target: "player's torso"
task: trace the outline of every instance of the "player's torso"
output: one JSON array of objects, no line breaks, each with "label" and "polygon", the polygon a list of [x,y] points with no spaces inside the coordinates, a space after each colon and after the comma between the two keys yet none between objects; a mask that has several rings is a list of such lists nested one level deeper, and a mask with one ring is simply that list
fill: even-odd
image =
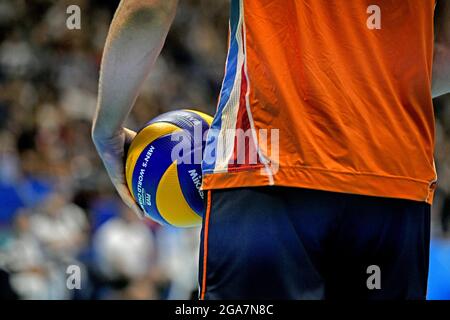
[{"label": "player's torso", "polygon": [[[279,129],[279,154],[275,160],[282,171],[278,183],[290,185],[298,178],[285,171],[307,170],[313,175],[317,172],[329,172],[337,181],[346,175],[359,174],[396,179],[417,180],[424,184],[431,183],[435,178],[433,159],[434,125],[431,95],[431,76],[433,37],[434,0],[380,0],[375,4],[369,0],[342,1],[338,0],[234,0],[232,4],[232,15],[230,21],[230,48],[226,75],[213,128],[219,129],[219,139],[225,128]],[[218,145],[226,151],[217,153],[215,163],[208,168],[221,172],[248,168],[250,164],[236,164],[236,143],[227,138]],[[268,143],[261,143],[256,135],[260,156],[270,158],[272,143],[269,132]],[[378,189],[382,186],[367,187]],[[378,192],[369,190],[368,194]]]}]

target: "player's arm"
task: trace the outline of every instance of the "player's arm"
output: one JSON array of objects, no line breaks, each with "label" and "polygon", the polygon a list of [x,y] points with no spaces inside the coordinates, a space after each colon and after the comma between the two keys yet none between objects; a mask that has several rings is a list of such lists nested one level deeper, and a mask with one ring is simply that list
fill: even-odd
[{"label": "player's arm", "polygon": [[434,98],[450,92],[450,0],[439,0],[436,13],[436,34],[433,67],[432,92]]},{"label": "player's arm", "polygon": [[124,174],[124,143],[136,134],[132,131],[124,128],[124,123],[138,95],[140,89],[162,49],[166,37],[176,12],[177,0],[121,0],[110,27],[106,42],[101,65],[97,108],[92,127],[92,136],[94,143],[111,179],[119,194],[126,204],[132,208],[138,215],[142,216],[142,212],[132,198],[126,185]]}]

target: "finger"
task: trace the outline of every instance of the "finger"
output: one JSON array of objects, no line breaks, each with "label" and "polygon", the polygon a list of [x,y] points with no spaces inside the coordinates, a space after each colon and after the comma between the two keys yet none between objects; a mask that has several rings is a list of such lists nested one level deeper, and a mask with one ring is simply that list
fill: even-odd
[{"label": "finger", "polygon": [[145,218],[145,215],[132,196],[127,186],[124,184],[118,183],[120,184],[115,184],[115,186],[120,196],[127,206],[133,210],[137,216],[141,219]]},{"label": "finger", "polygon": [[122,172],[124,169],[121,164],[114,161],[114,163],[109,163],[107,167],[108,174],[109,174],[112,182],[120,196],[127,206],[131,208],[137,215],[141,219],[145,217],[145,215],[136,203],[133,198],[126,184],[123,174],[117,174],[117,172]]},{"label": "finger", "polygon": [[137,133],[134,131],[127,128],[124,128],[125,138],[125,139],[127,143],[131,143],[132,139],[133,140]]},{"label": "finger", "polygon": [[[124,132],[124,154],[125,155],[129,154],[128,153],[129,147],[130,147],[133,140],[136,135],[136,132],[133,131],[128,129],[124,128],[123,132]],[[128,157],[124,156],[123,159],[123,164],[125,165],[127,158]]]}]

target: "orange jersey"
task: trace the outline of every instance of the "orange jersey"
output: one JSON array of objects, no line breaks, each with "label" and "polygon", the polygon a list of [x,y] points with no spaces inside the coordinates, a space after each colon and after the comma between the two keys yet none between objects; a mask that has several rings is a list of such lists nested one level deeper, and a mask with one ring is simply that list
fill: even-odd
[{"label": "orange jersey", "polygon": [[[436,179],[433,154],[434,150],[434,118],[431,91],[433,41],[434,0],[378,0],[375,7],[372,0],[232,0],[229,48],[225,75],[216,113],[207,141],[203,163],[203,189],[211,189],[274,185],[294,187],[432,202]],[[249,134],[240,140],[232,133],[237,129]]]}]

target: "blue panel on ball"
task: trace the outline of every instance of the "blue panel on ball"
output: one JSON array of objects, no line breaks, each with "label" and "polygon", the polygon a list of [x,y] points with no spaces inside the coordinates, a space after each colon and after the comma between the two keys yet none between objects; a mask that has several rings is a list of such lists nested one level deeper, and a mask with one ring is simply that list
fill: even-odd
[{"label": "blue panel on ball", "polygon": [[181,163],[177,165],[178,176],[182,189],[181,189],[185,199],[194,212],[203,218],[204,204],[204,192],[200,189],[202,181],[202,173],[200,164],[189,164]]},{"label": "blue panel on ball", "polygon": [[173,162],[171,156],[172,147],[176,142],[171,141],[171,135],[165,135],[154,141],[146,147],[139,157],[133,171],[132,186],[134,195],[138,203],[144,211],[153,219],[162,224],[168,224],[159,212],[156,206],[156,195],[157,187],[161,178],[166,170]]}]

